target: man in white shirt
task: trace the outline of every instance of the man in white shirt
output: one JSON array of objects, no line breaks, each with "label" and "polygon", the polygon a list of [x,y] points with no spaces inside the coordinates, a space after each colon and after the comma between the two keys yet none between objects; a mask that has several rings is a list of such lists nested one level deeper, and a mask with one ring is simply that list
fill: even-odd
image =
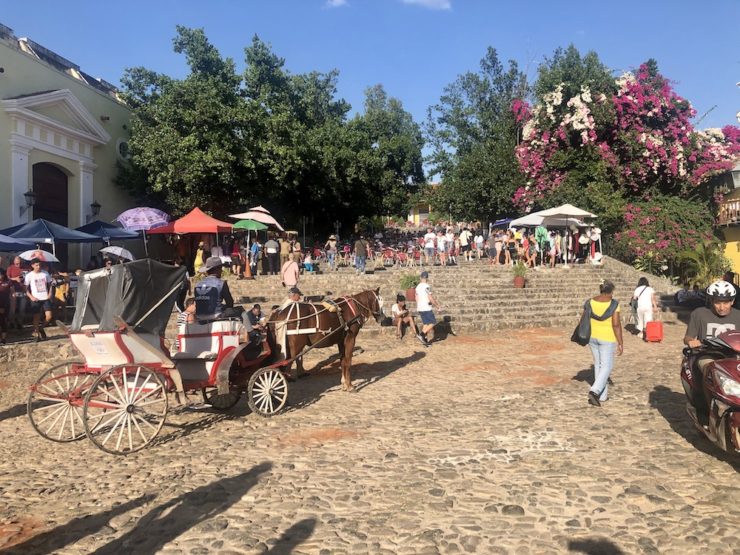
[{"label": "man in white shirt", "polygon": [[470,243],[472,238],[472,234],[466,226],[462,231],[459,236],[460,244],[460,249],[463,256],[466,261],[470,261],[471,251],[470,247]]},{"label": "man in white shirt", "polygon": [[431,294],[431,288],[427,281],[429,276],[428,272],[424,271],[420,275],[421,282],[416,287],[415,291],[416,295],[416,303],[417,311],[422,321],[422,328],[418,338],[427,346],[431,344],[426,336],[434,327],[436,320],[432,307],[440,308],[440,306]]},{"label": "man in white shirt", "polygon": [[436,235],[433,231],[432,228],[428,228],[427,233],[423,236],[424,244],[425,264],[429,264],[431,258],[432,262],[434,257],[435,251]]},{"label": "man in white shirt", "polygon": [[45,271],[41,270],[41,261],[35,258],[31,262],[32,271],[27,273],[24,281],[26,288],[26,294],[31,304],[31,310],[33,317],[33,324],[36,343],[47,337],[40,322],[41,312],[44,312],[45,318],[45,322],[48,326],[52,319],[52,305],[51,300],[53,296],[53,289],[51,276]]},{"label": "man in white shirt", "polygon": [[441,265],[444,266],[446,265],[446,251],[448,246],[447,243],[447,239],[445,235],[439,230],[437,237],[437,248],[439,255]]}]

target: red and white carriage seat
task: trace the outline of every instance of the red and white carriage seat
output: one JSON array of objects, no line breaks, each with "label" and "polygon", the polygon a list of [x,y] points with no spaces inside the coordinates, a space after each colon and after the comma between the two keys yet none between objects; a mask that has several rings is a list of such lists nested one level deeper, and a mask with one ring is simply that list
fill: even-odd
[{"label": "red and white carriage seat", "polygon": [[218,320],[207,323],[181,324],[178,328],[178,335],[180,350],[172,356],[181,375],[183,380],[187,381],[208,379],[214,366],[222,357],[225,350],[231,347],[238,347],[240,342],[240,335],[246,337],[246,330],[240,320]]},{"label": "red and white carriage seat", "polygon": [[83,357],[88,368],[100,369],[123,364],[140,364],[152,367],[172,368],[173,363],[158,346],[159,338],[151,334],[115,331],[96,331],[97,326],[85,326],[82,331],[70,334],[71,341]]}]

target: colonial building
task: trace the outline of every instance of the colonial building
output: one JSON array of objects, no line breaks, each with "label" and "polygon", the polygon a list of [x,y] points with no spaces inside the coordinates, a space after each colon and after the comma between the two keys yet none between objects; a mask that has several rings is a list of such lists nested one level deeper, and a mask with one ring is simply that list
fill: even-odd
[{"label": "colonial building", "polygon": [[[0,199],[0,229],[27,222],[40,217],[73,228],[97,218],[110,222],[118,213],[134,205],[127,194],[113,183],[117,172],[116,162],[126,157],[130,110],[119,100],[115,87],[82,71],[79,66],[29,39],[16,37],[13,30],[0,24]],[[80,264],[83,248],[69,248],[70,264]]]},{"label": "colonial building", "polygon": [[712,182],[715,191],[724,195],[719,207],[717,223],[725,243],[725,254],[732,262],[734,271],[740,274],[740,162],[731,170],[715,177]]}]

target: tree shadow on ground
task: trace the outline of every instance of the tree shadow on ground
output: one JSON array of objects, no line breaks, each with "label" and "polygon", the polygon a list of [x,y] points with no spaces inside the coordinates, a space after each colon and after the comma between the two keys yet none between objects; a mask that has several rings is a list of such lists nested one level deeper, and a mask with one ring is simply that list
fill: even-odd
[{"label": "tree shadow on ground", "polygon": [[[306,379],[299,381],[300,386],[294,388],[295,393],[291,392],[290,405],[286,411],[291,411],[303,408],[315,403],[329,390],[340,387],[340,370],[331,368],[318,371],[314,368]],[[370,385],[374,384],[404,366],[420,360],[426,356],[425,352],[418,351],[406,357],[401,357],[386,361],[380,361],[372,363],[359,363],[352,366],[353,384],[357,392]]]},{"label": "tree shadow on ground", "polygon": [[265,462],[243,473],[216,481],[181,495],[154,508],[141,518],[134,528],[120,537],[97,549],[93,553],[97,555],[117,555],[121,553],[153,554],[161,549],[168,543],[199,524],[224,512],[241,499],[259,480],[261,475],[272,469],[272,463]]},{"label": "tree shadow on ground", "polygon": [[649,400],[651,407],[655,408],[668,423],[674,432],[681,436],[693,447],[702,452],[728,464],[736,471],[740,472],[740,458],[726,453],[712,443],[696,429],[691,418],[686,411],[686,398],[684,392],[676,392],[662,385],[657,385],[649,395]]},{"label": "tree shadow on ground", "polygon": [[588,555],[622,555],[624,552],[615,544],[611,541],[603,538],[583,538],[585,539],[570,540],[568,543],[568,550],[575,552],[584,553]]},{"label": "tree shadow on ground", "polygon": [[316,526],[316,518],[307,518],[296,523],[283,533],[274,546],[266,552],[266,555],[288,555],[293,552],[294,548],[309,538],[312,534]]},{"label": "tree shadow on ground", "polygon": [[17,404],[7,409],[0,412],[0,422],[5,420],[10,419],[27,414],[27,406],[25,402],[21,404]]},{"label": "tree shadow on ground", "polygon": [[83,538],[94,534],[107,526],[111,519],[149,502],[155,498],[155,494],[147,494],[94,515],[87,515],[73,519],[66,523],[28,539],[22,543],[6,548],[0,549],[0,553],[9,555],[35,553],[49,553],[56,552],[71,544],[73,544]]}]

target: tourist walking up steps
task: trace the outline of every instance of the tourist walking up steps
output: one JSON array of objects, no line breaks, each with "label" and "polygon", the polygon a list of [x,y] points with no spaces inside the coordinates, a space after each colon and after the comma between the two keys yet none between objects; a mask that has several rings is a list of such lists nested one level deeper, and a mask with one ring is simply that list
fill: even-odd
[{"label": "tourist walking up steps", "polygon": [[654,289],[650,287],[647,278],[641,277],[633,294],[632,303],[636,310],[636,317],[637,321],[636,328],[639,333],[643,333],[647,323],[653,321],[654,313],[658,309],[656,297]]},{"label": "tourist walking up steps", "polygon": [[359,239],[354,243],[355,265],[357,274],[365,274],[366,263],[368,252],[368,245],[364,237],[364,235],[360,235]]},{"label": "tourist walking up steps", "polygon": [[600,294],[588,301],[584,309],[590,311],[590,320],[591,332],[589,346],[592,352],[594,367],[594,382],[588,394],[588,403],[595,406],[599,406],[608,399],[608,381],[613,368],[615,351],[618,356],[623,353],[623,342],[619,303],[613,299],[614,284],[609,281],[603,281],[600,286]]},{"label": "tourist walking up steps", "polygon": [[421,331],[417,336],[424,346],[428,347],[432,343],[427,339],[427,334],[432,331],[436,323],[436,319],[433,311],[433,307],[440,308],[440,306],[436,300],[432,295],[430,286],[427,281],[430,276],[426,270],[420,273],[420,282],[415,288],[417,310],[422,322],[422,327]]}]

